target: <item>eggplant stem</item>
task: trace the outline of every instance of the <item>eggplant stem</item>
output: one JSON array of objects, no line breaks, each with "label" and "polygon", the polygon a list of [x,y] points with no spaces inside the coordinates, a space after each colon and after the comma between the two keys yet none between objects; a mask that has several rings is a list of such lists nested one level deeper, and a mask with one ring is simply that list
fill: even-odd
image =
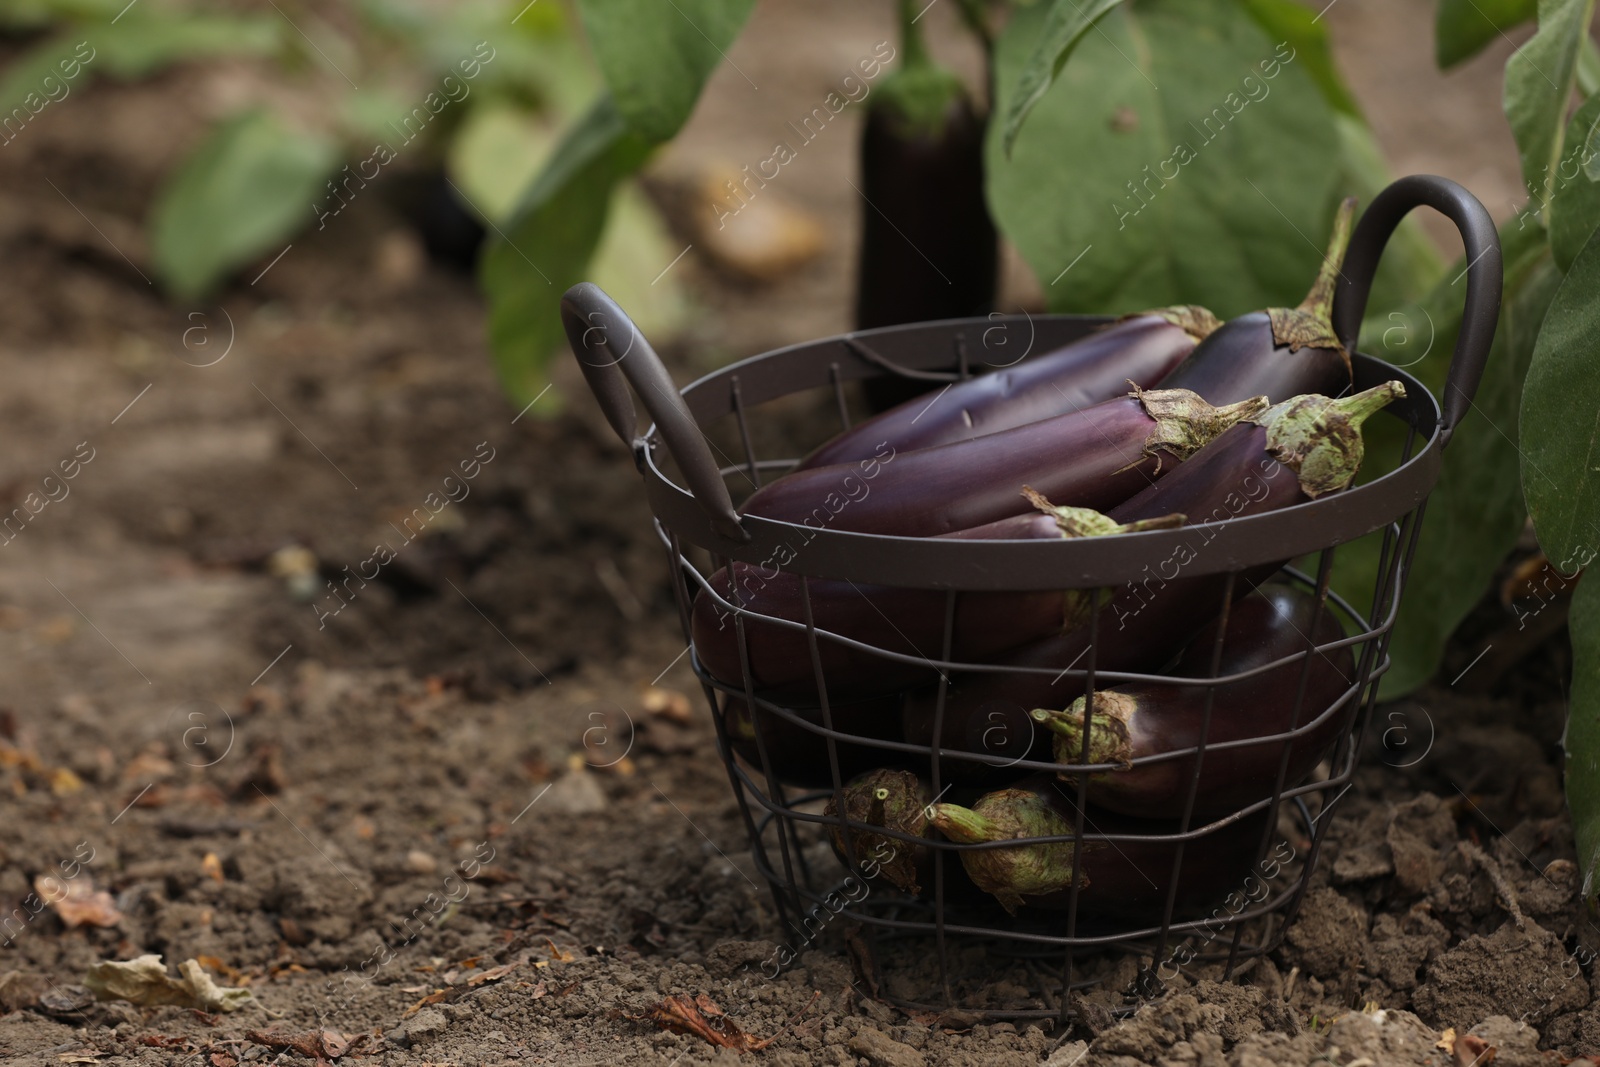
[{"label": "eggplant stem", "polygon": [[1353,196],[1342,200],[1336,213],[1333,230],[1327,251],[1315,282],[1297,310],[1313,315],[1321,321],[1330,321],[1334,295],[1350,239],[1355,208],[1357,203]]},{"label": "eggplant stem", "polygon": [[963,843],[978,843],[999,840],[1001,836],[998,828],[991,820],[971,809],[950,803],[930,804],[930,821],[941,833],[955,841]]},{"label": "eggplant stem", "polygon": [[1395,400],[1406,397],[1406,391],[1402,382],[1391,380],[1356,394],[1333,401],[1330,406],[1343,414],[1353,428],[1358,428],[1372,415],[1385,408]]}]

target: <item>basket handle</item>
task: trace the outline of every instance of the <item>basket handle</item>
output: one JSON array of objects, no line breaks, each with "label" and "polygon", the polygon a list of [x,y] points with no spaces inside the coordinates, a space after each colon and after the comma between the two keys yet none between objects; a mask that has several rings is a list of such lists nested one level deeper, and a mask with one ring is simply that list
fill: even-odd
[{"label": "basket handle", "polygon": [[1336,289],[1332,320],[1337,335],[1348,351],[1354,351],[1379,258],[1399,222],[1417,206],[1430,206],[1454,222],[1463,240],[1467,262],[1463,317],[1444,389],[1441,447],[1447,445],[1457,424],[1467,413],[1485,368],[1499,317],[1503,280],[1502,254],[1496,228],[1490,214],[1472,194],[1455,182],[1434,175],[1413,175],[1396,180],[1376,196],[1357,223]]},{"label": "basket handle", "polygon": [[[609,424],[633,453],[642,469],[649,444],[637,431],[637,414],[627,386],[631,385],[656,425],[671,455],[680,467],[694,497],[715,530],[723,536],[741,542],[749,540],[708,444],[662,361],[628,315],[600,287],[584,281],[568,289],[561,301],[562,322],[571,348]],[[627,337],[620,354],[613,345],[613,337]]]}]

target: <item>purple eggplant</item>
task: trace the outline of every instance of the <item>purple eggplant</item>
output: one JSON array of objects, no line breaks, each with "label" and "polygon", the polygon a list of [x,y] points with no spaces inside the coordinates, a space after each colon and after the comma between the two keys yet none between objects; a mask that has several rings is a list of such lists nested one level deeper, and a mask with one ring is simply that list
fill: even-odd
[{"label": "purple eggplant", "polygon": [[[711,575],[708,585],[723,599],[761,615],[803,624],[807,591],[816,629],[883,650],[929,660],[939,658],[943,644],[945,592],[813,578],[803,590],[801,577],[789,571],[738,562]],[[962,657],[985,657],[1062,630],[1084,610],[1081,593],[1039,592],[969,593],[958,600],[952,645]],[[815,692],[815,675],[806,631],[747,617],[745,630],[752,681],[758,689]],[[1027,487],[1027,501],[1050,509],[947,535],[967,539],[1014,539],[1089,536],[1174,525],[1182,516],[1155,516],[1131,527],[1108,522],[1099,514],[1082,509],[1055,507]],[[936,673],[924,663],[899,662],[818,634],[818,652],[830,692],[884,693],[927,679]],[[743,679],[735,617],[703,592],[696,598],[692,614],[693,643],[701,664],[723,683],[737,684]]]},{"label": "purple eggplant", "polygon": [[1187,391],[1140,391],[1084,409],[974,439],[901,453],[891,451],[886,459],[818,467],[793,473],[760,489],[745,502],[743,513],[781,521],[861,532],[905,536],[933,536],[978,526],[1028,511],[1028,503],[1017,494],[1025,484],[1063,505],[1103,510],[1129,498],[1242,419],[1259,414],[1268,406],[1263,396],[1218,409]]},{"label": "purple eggplant", "polygon": [[[1195,774],[1192,757],[1131,765],[1133,760],[1197,746],[1204,736],[1209,745],[1271,735],[1312,723],[1344,696],[1356,677],[1354,659],[1348,646],[1327,653],[1311,651],[1309,666],[1304,656],[1245,679],[1216,686],[1133,683],[1095,692],[1087,757],[1088,763],[1125,765],[1120,769],[1090,777],[1087,798],[1099,807],[1129,815],[1158,818],[1180,815]],[[1233,605],[1224,633],[1218,677],[1243,673],[1346,637],[1332,609],[1293,587],[1269,586]],[[1196,817],[1215,817],[1267,798],[1276,784],[1284,741],[1234,748],[1206,749],[1195,794]],[[1325,756],[1350,722],[1346,707],[1339,709],[1292,743],[1284,782],[1292,786]],[[1054,754],[1059,763],[1083,762],[1084,696],[1063,711],[1035,708],[1032,718],[1055,735]],[[1178,678],[1209,677],[1219,623],[1214,621],[1198,634],[1171,673]],[[1214,692],[1208,729],[1206,725],[1207,692]]]},{"label": "purple eggplant", "polygon": [[[1031,776],[1013,786],[985,794],[970,809],[951,803],[933,804],[931,822],[947,839],[969,845],[1017,840],[1017,845],[960,850],[961,861],[972,881],[996,898],[1013,915],[1021,905],[1054,911],[1069,908],[1076,862],[1078,912],[1086,916],[1127,918],[1153,925],[1160,920],[1172,880],[1177,843],[1141,840],[1028,842],[1037,837],[1076,837],[1077,810],[1068,786],[1048,774]],[[1272,811],[1265,810],[1214,828],[1185,846],[1175,902],[1175,919],[1193,915],[1237,888],[1249,874]],[[1088,808],[1084,812],[1084,834],[1172,835],[1178,832],[1177,824],[1129,818]]]},{"label": "purple eggplant", "polygon": [[[792,722],[758,705],[754,717],[745,698],[725,693],[722,698],[722,719],[731,749],[753,769],[766,773],[760,752],[764,746],[773,775],[783,783],[804,788],[833,786],[827,739],[819,733]],[[821,730],[829,720],[837,732],[866,740],[900,741],[900,696],[847,697],[831,702],[827,721],[809,693],[792,699],[779,694],[759,693],[757,697],[789,710],[804,722]],[[834,739],[842,779],[849,779],[875,768],[907,763],[909,756],[900,751]]]},{"label": "purple eggplant", "polygon": [[[901,0],[901,53],[897,65],[872,89],[860,140],[861,237],[857,269],[855,317],[858,328],[983,315],[992,310],[999,262],[997,234],[986,203],[983,160],[987,117],[955,73],[934,61],[925,45],[913,0]],[[872,409],[880,411],[916,395],[928,383],[896,376],[870,378],[862,384]]]},{"label": "purple eggplant", "polygon": [[1355,199],[1345,199],[1338,210],[1329,249],[1313,286],[1300,306],[1253,312],[1229,321],[1209,335],[1158,387],[1190,389],[1214,404],[1223,405],[1264,393],[1276,402],[1301,394],[1342,395],[1352,383],[1351,359],[1330,324],[1332,300],[1349,239]]},{"label": "purple eggplant", "polygon": [[[1168,513],[1184,513],[1191,536],[1166,558],[1147,565],[1144,577],[1112,590],[1098,613],[1096,671],[1148,671],[1158,669],[1220,608],[1227,574],[1185,577],[1182,570],[1202,555],[1217,529],[1232,518],[1278,510],[1346,487],[1354,477],[1363,455],[1360,427],[1365,419],[1404,393],[1400,382],[1391,382],[1340,400],[1317,396],[1296,397],[1230,429],[1171,474],[1108,513],[1112,520],[1125,523]],[[979,672],[953,678],[946,699],[943,737],[955,740],[979,731],[998,705],[1028,715],[1034,708],[1064,708],[1083,693],[1083,682],[1065,671],[1084,669],[1091,642],[1088,625],[1081,625],[1021,647],[992,662],[1001,667],[1038,669],[1057,673]],[[906,733],[912,736],[915,717],[933,720],[936,695],[919,691],[908,697]],[[1243,571],[1233,583],[1234,596],[1242,596],[1275,573],[1280,564],[1270,563]]]},{"label": "purple eggplant", "polygon": [[802,460],[797,470],[870,459],[885,442],[901,452],[967,440],[1087,408],[1125,393],[1129,382],[1146,389],[1174,369],[1220,322],[1205,308],[1180,305],[1126,317],[1064,347],[947,387],[934,400],[922,395],[867,420],[830,440]]}]

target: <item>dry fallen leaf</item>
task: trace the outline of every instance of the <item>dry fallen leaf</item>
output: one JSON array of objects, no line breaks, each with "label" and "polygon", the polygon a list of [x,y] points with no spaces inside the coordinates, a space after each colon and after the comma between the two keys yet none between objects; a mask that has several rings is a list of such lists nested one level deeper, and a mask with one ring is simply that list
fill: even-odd
[{"label": "dry fallen leaf", "polygon": [[307,1058],[319,1061],[341,1057],[351,1046],[352,1041],[337,1032],[329,1030],[309,1031],[293,1034],[276,1031],[246,1030],[244,1036],[248,1041],[277,1050],[292,1050]]},{"label": "dry fallen leaf", "polygon": [[58,767],[51,770],[49,777],[49,783],[52,794],[59,797],[71,795],[81,791],[85,785],[80,777],[70,769],[63,767]]},{"label": "dry fallen leaf", "polygon": [[758,1051],[769,1046],[777,1038],[759,1039],[743,1032],[705,993],[692,998],[671,994],[661,1001],[649,1006],[647,1018],[663,1029],[697,1036],[716,1047],[732,1049],[739,1052]]},{"label": "dry fallen leaf", "polygon": [[484,971],[468,979],[467,986],[474,987],[489,982],[496,981],[506,976],[516,967],[515,963],[495,967]]},{"label": "dry fallen leaf", "polygon": [[551,960],[555,962],[573,962],[576,957],[555,945],[551,939],[545,938],[550,949]]},{"label": "dry fallen leaf", "polygon": [[1494,1061],[1497,1050],[1482,1038],[1469,1034],[1457,1036],[1452,1053],[1452,1060],[1456,1067],[1485,1067]]},{"label": "dry fallen leaf", "polygon": [[248,989],[218,987],[195,959],[184,960],[178,967],[183,978],[176,979],[169,976],[160,955],[144,955],[130,961],[103,961],[90,966],[84,983],[100,1000],[125,1000],[138,1006],[151,1006],[169,1004],[212,1011],[233,1011],[253,999]]},{"label": "dry fallen leaf", "polygon": [[688,726],[691,722],[691,703],[686,694],[673,690],[650,686],[645,689],[641,699],[641,707],[648,714],[665,719],[680,726]]},{"label": "dry fallen leaf", "polygon": [[124,918],[116,907],[110,894],[103,890],[95,890],[89,876],[84,872],[71,880],[62,880],[50,875],[38,875],[34,881],[35,892],[39,898],[54,908],[64,925],[70,929],[86,924],[102,927],[116,926]]}]

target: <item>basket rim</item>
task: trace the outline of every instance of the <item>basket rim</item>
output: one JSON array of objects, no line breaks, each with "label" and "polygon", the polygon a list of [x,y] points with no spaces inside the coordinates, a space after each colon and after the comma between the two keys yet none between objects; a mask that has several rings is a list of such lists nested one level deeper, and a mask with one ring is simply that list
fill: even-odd
[{"label": "basket rim", "polygon": [[[1408,393],[1382,413],[1414,430],[1410,457],[1382,476],[1332,495],[1271,512],[1167,530],[1058,541],[973,541],[860,533],[744,516],[748,541],[736,541],[717,532],[692,494],[672,479],[656,461],[657,425],[647,428],[637,457],[651,511],[670,533],[717,556],[810,577],[929,589],[975,591],[1080,588],[1177,576],[1158,572],[1170,562],[1186,576],[1217,574],[1302,556],[1360,538],[1395,522],[1422,503],[1438,479],[1442,454],[1441,411],[1431,390],[1404,369],[1359,352],[1353,358],[1356,390],[1399,379]],[[1025,323],[1052,348],[1116,319],[1106,316],[1052,315],[958,319],[880,328],[803,342],[746,358],[697,379],[680,391],[699,428],[729,414],[743,418],[748,406],[802,391],[890,373],[859,353],[867,341],[879,359],[908,367],[949,366],[953,348],[968,366],[967,335]],[[736,464],[723,474],[749,469]]]}]

